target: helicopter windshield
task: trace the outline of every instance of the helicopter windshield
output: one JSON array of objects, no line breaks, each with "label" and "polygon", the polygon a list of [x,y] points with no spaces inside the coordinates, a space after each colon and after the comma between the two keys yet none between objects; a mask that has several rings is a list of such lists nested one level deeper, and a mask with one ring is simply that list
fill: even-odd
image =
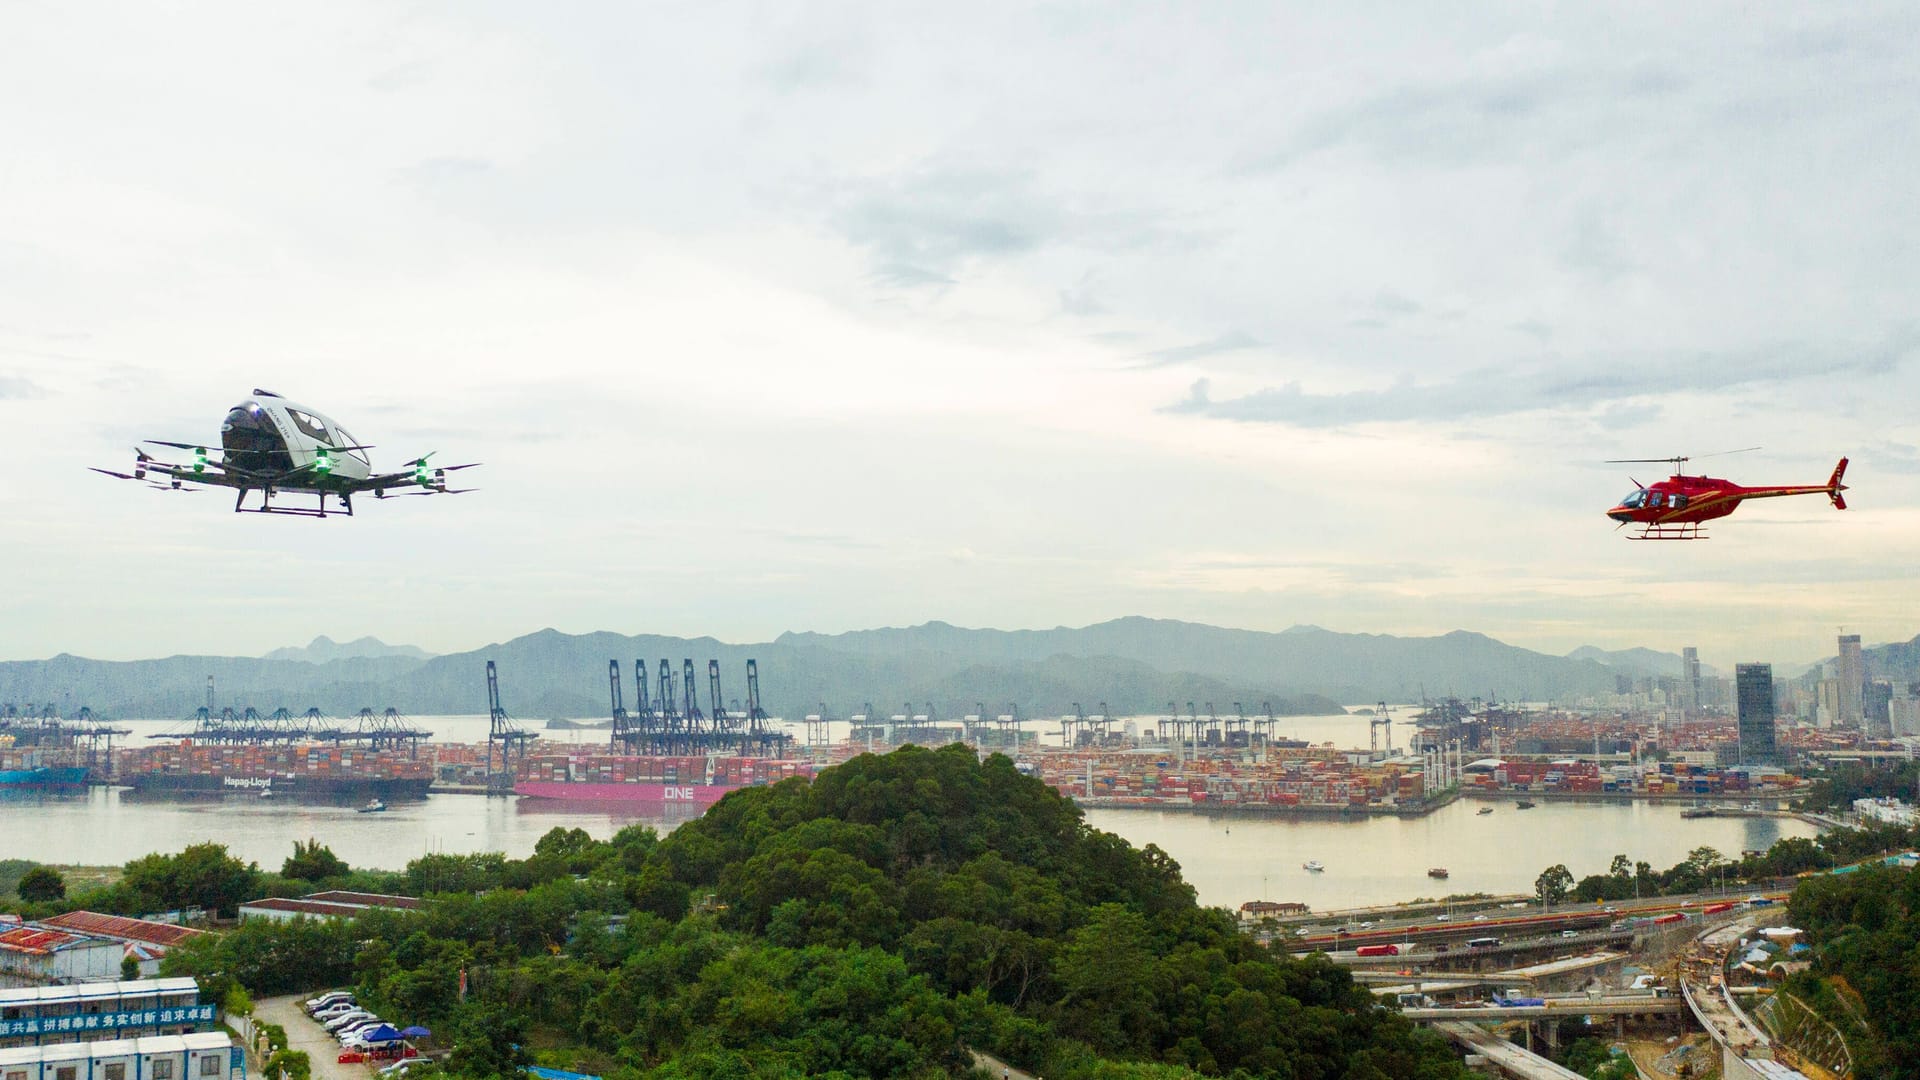
[{"label": "helicopter windshield", "polygon": [[1637,489],[1621,500],[1620,505],[1625,508],[1640,508],[1647,493],[1645,489]]}]

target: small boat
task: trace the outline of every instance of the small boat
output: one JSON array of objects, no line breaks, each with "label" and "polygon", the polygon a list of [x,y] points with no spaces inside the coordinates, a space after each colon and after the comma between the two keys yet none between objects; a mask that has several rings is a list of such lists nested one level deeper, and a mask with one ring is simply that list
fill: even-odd
[{"label": "small boat", "polygon": [[1427,876],[1431,878],[1440,879],[1445,879],[1449,877],[1449,871],[1445,868],[1437,867],[1427,869]]},{"label": "small boat", "polygon": [[387,805],[377,797],[372,799],[364,806],[358,808],[357,812],[364,813],[384,812],[387,808]]},{"label": "small boat", "polygon": [[1317,872],[1325,870],[1323,864],[1316,860],[1309,860],[1302,865],[1304,869],[1311,872]]},{"label": "small boat", "polygon": [[1491,815],[1494,811],[1492,807],[1482,807],[1477,812],[1478,816],[1484,816]]},{"label": "small boat", "polygon": [[270,788],[259,790],[257,797],[263,799],[271,798],[273,793]]},{"label": "small boat", "polygon": [[1516,808],[1521,810],[1534,808],[1536,804],[1534,802],[1522,799],[1517,801]]},{"label": "small boat", "polygon": [[1681,818],[1686,819],[1709,818],[1716,816],[1717,812],[1716,808],[1700,804],[1696,804],[1681,811]]}]

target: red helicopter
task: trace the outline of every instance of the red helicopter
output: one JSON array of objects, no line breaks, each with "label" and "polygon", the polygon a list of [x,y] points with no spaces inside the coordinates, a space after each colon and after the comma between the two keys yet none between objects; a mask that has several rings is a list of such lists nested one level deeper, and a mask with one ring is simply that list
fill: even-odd
[{"label": "red helicopter", "polygon": [[[1825,493],[1836,509],[1845,510],[1843,475],[1849,459],[1842,457],[1825,485],[1744,487],[1721,478],[1682,475],[1679,469],[1689,458],[1684,456],[1662,459],[1623,459],[1607,463],[1671,462],[1676,472],[1669,479],[1647,486],[1634,479],[1637,488],[1606,513],[1623,527],[1630,523],[1640,523],[1641,531],[1629,539],[1705,539],[1703,523],[1732,514],[1743,500]],[[1741,453],[1758,447],[1723,453]]]}]

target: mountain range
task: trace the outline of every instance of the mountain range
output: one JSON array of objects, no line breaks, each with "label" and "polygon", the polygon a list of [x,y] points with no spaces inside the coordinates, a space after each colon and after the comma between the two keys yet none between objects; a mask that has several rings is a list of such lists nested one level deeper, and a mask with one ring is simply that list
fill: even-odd
[{"label": "mountain range", "polygon": [[365,636],[346,643],[337,643],[325,635],[316,636],[306,647],[287,647],[276,649],[264,655],[263,660],[293,660],[319,664],[329,663],[335,660],[398,656],[425,660],[435,655],[415,646],[407,645],[389,645],[372,636]]},{"label": "mountain range", "polygon": [[700,703],[707,707],[706,660],[720,661],[725,701],[745,700],[744,662],[757,659],[764,708],[774,715],[797,716],[824,708],[831,715],[927,710],[949,717],[975,711],[976,702],[995,715],[1014,702],[1023,715],[1058,715],[1074,707],[1125,715],[1163,712],[1170,702],[1229,714],[1237,701],[1253,714],[1270,703],[1277,714],[1337,712],[1337,702],[1406,701],[1425,695],[1491,696],[1512,700],[1553,700],[1612,692],[1617,675],[1678,667],[1678,657],[1644,650],[1553,657],[1462,630],[1429,638],[1341,633],[1306,625],[1276,633],[1131,617],[1084,627],[1010,631],[962,628],[940,622],[833,634],[790,632],[753,646],[655,635],[567,634],[548,629],[462,653],[438,656],[366,637],[343,645],[321,636],[304,648],[276,650],[260,658],[191,656],[135,661],[99,661],[64,654],[47,660],[0,662],[0,702],[55,703],[70,714],[84,704],[99,715],[126,718],[184,718],[205,702],[208,676],[213,677],[217,704],[300,711],[315,706],[334,716],[392,707],[411,715],[485,713],[484,661],[497,661],[506,710],[523,718],[603,716],[608,710],[607,661],[620,660],[625,701],[634,701],[633,659],[645,658],[651,685],[664,656],[678,679],[684,657],[694,659]]}]

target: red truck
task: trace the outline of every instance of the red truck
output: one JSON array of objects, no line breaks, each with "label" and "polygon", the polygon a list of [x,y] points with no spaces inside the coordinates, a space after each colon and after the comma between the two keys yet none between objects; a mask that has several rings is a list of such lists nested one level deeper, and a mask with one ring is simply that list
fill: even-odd
[{"label": "red truck", "polygon": [[1712,904],[1702,909],[1702,915],[1711,915],[1724,912],[1731,910],[1734,906],[1731,902]]},{"label": "red truck", "polygon": [[1674,912],[1654,919],[1653,922],[1658,925],[1668,925],[1685,921],[1687,917],[1684,913]]},{"label": "red truck", "polygon": [[1396,944],[1383,944],[1362,946],[1356,949],[1356,955],[1362,957],[1387,956],[1398,956],[1400,952],[1400,946]]}]

